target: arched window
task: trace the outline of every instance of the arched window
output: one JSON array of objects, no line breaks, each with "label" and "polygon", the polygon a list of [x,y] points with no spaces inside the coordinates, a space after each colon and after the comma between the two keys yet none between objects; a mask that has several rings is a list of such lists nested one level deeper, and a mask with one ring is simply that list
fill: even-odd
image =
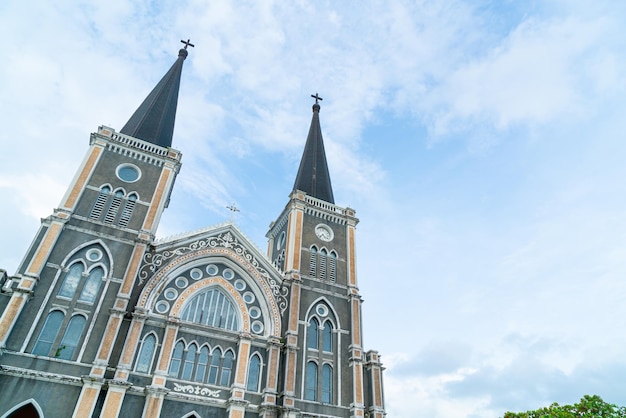
[{"label": "arched window", "polygon": [[48,314],[43,327],[35,344],[31,353],[35,355],[49,356],[55,340],[57,336],[64,318],[64,313],[58,310],[54,310]]},{"label": "arched window", "polygon": [[331,352],[333,351],[332,336],[332,326],[330,322],[331,321],[326,321],[325,320],[324,325],[322,332],[322,347],[323,351],[327,352]]},{"label": "arched window", "polygon": [[336,274],[337,254],[333,251],[331,251],[328,258],[328,278],[331,282],[335,283],[336,281]]},{"label": "arched window", "polygon": [[90,213],[89,218],[95,220],[99,219],[106,204],[109,198],[111,190],[110,186],[104,185],[106,186],[102,186]]},{"label": "arched window", "polygon": [[207,383],[212,384],[217,384],[219,371],[222,358],[222,353],[220,349],[216,348],[213,352],[211,357],[211,361],[209,369],[209,374]]},{"label": "arched window", "polygon": [[106,213],[104,221],[106,223],[114,223],[116,219],[122,200],[124,196],[124,190],[119,189],[114,192],[113,198]]},{"label": "arched window", "polygon": [[314,318],[312,318],[309,323],[307,335],[307,347],[313,349],[318,349],[318,331],[319,325],[318,321]]},{"label": "arched window", "polygon": [[129,222],[131,218],[135,207],[135,203],[138,198],[136,193],[131,193],[128,197],[125,204],[121,214],[119,222],[119,226],[123,227],[127,227]]},{"label": "arched window", "polygon": [[182,320],[219,328],[235,331],[239,330],[238,310],[228,297],[221,291],[217,288],[211,288],[192,297],[187,304],[181,316]]},{"label": "arched window", "polygon": [[310,252],[309,274],[312,277],[317,277],[317,248],[314,246],[312,246]]},{"label": "arched window", "polygon": [[156,346],[156,339],[155,335],[151,333],[144,337],[137,358],[135,368],[136,372],[148,373],[151,371],[152,363],[154,357]]},{"label": "arched window", "polygon": [[59,358],[68,360],[72,359],[75,350],[78,345],[86,320],[85,316],[79,315],[74,315],[70,320],[55,356]]},{"label": "arched window", "polygon": [[79,262],[72,265],[66,275],[62,285],[58,293],[58,296],[69,298],[73,298],[82,277],[82,274],[84,270],[84,266]]},{"label": "arched window", "polygon": [[104,273],[104,271],[101,267],[97,267],[92,269],[83,287],[78,300],[82,302],[90,303],[94,303],[98,294]]},{"label": "arched window", "polygon": [[203,346],[200,351],[198,358],[198,362],[196,370],[195,378],[194,380],[198,382],[204,382],[205,377],[208,363],[209,359],[209,350],[207,346]]},{"label": "arched window", "polygon": [[255,392],[259,392],[259,388],[261,367],[261,362],[260,358],[258,354],[254,354],[251,358],[249,363],[248,378],[246,388],[249,391]]},{"label": "arched window", "polygon": [[233,359],[234,357],[233,353],[229,350],[224,354],[224,358],[222,363],[222,367],[220,381],[220,386],[230,386],[230,380],[233,363]]},{"label": "arched window", "polygon": [[319,278],[323,280],[326,279],[327,273],[326,269],[327,267],[327,252],[325,249],[321,249],[319,253]]},{"label": "arched window", "polygon": [[192,343],[189,347],[186,354],[185,354],[181,379],[186,380],[191,380],[193,370],[196,359],[197,347],[195,343]]},{"label": "arched window", "polygon": [[178,341],[175,346],[170,363],[169,375],[173,377],[177,377],[179,372],[182,361],[184,350],[184,345],[183,341]]},{"label": "arched window", "polygon": [[322,368],[321,403],[332,403],[332,368],[329,364],[324,364]]},{"label": "arched window", "polygon": [[318,379],[317,374],[318,370],[316,362],[309,361],[306,366],[305,383],[305,400],[316,401],[317,399],[317,383]]}]

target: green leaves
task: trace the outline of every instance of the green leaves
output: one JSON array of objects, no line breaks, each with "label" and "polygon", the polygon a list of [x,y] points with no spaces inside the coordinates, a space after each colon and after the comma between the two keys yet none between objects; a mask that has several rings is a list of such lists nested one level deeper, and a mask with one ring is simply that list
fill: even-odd
[{"label": "green leaves", "polygon": [[517,413],[509,412],[505,413],[504,418],[626,418],[626,407],[618,406],[604,402],[598,395],[585,395],[579,402],[573,405],[561,405],[554,403],[548,407],[537,410]]}]

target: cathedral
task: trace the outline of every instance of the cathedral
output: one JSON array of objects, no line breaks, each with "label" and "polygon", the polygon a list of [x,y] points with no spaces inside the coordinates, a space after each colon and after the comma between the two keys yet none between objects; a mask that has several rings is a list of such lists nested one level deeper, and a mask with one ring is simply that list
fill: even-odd
[{"label": "cathedral", "polygon": [[129,417],[156,418],[282,418],[315,417],[384,418],[383,369],[378,352],[363,348],[362,301],[357,283],[355,210],[335,205],[320,125],[320,103],[316,94],[310,127],[295,182],[285,206],[267,230],[267,255],[260,252],[232,221],[163,239],[154,238],[162,214],[168,205],[183,154],[171,146],[182,70],[188,53],[188,40],[173,65],[119,131],[103,125],[90,135],[89,147],[57,209],[43,221],[14,276],[0,270],[0,418]]}]

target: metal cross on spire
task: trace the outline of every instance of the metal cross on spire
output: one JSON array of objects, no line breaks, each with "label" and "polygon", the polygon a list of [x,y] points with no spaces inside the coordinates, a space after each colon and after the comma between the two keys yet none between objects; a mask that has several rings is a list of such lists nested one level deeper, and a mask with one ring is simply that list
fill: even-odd
[{"label": "metal cross on spire", "polygon": [[319,96],[317,92],[316,91],[315,95],[311,95],[312,98],[315,98],[315,104],[318,104],[318,101],[324,100],[320,97]]},{"label": "metal cross on spire", "polygon": [[228,209],[231,211],[230,220],[231,224],[233,221],[233,220],[235,212],[240,212],[240,210],[236,207],[234,203],[233,204],[226,207]]},{"label": "metal cross on spire", "polygon": [[190,44],[190,39],[186,40],[188,41],[181,40],[181,44],[182,43],[185,45],[184,48],[186,51],[189,46],[194,47],[195,47],[195,45],[191,43]]}]

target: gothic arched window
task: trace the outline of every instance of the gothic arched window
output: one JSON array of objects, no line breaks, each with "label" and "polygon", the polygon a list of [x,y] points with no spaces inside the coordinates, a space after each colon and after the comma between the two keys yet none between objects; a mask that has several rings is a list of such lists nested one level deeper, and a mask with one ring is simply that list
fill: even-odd
[{"label": "gothic arched window", "polygon": [[170,363],[169,375],[173,377],[178,377],[179,372],[183,357],[185,344],[181,339],[176,344],[174,348]]},{"label": "gothic arched window", "polygon": [[335,251],[331,251],[328,258],[328,278],[332,283],[336,282],[336,271],[337,259],[337,255]]},{"label": "gothic arched window", "polygon": [[89,215],[89,218],[95,220],[99,220],[103,210],[109,198],[111,192],[111,188],[107,185],[101,186],[101,188],[95,202]]},{"label": "gothic arched window", "polygon": [[133,192],[128,196],[119,219],[119,226],[123,227],[127,227],[132,216],[135,206],[135,204],[138,199],[137,194]]},{"label": "gothic arched window", "polygon": [[224,358],[222,364],[220,382],[220,386],[229,386],[230,384],[231,373],[233,366],[233,361],[234,355],[230,350],[224,354]]},{"label": "gothic arched window", "polygon": [[207,346],[203,346],[200,351],[198,358],[198,362],[195,375],[195,381],[200,382],[204,382],[205,377],[209,359],[209,349]]},{"label": "gothic arched window", "polygon": [[105,216],[104,221],[106,223],[110,223],[110,224],[114,223],[117,217],[118,212],[125,194],[122,189],[119,189],[114,192],[113,197],[110,203]]},{"label": "gothic arched window", "polygon": [[318,321],[314,318],[312,318],[309,323],[308,327],[307,338],[307,348],[314,349],[318,350],[318,331],[319,325]]},{"label": "gothic arched window", "polygon": [[333,350],[332,338],[333,336],[332,330],[332,326],[330,321],[326,321],[325,320],[324,325],[322,332],[322,350],[326,352],[332,352]]},{"label": "gothic arched window", "polygon": [[142,340],[141,344],[137,358],[135,367],[135,371],[145,373],[149,373],[151,370],[157,342],[156,336],[152,333],[150,333]]},{"label": "gothic arched window", "polygon": [[317,248],[313,245],[310,250],[309,276],[313,277],[317,277]]},{"label": "gothic arched window", "polygon": [[248,378],[246,388],[249,391],[255,392],[259,392],[259,387],[261,371],[261,360],[259,355],[255,353],[251,358],[249,363],[248,374]]},{"label": "gothic arched window", "polygon": [[104,277],[104,269],[100,267],[94,267],[89,273],[89,275],[84,284],[79,297],[78,300],[82,302],[89,303],[94,303],[99,292],[100,286],[102,282],[102,278]]},{"label": "gothic arched window", "polygon": [[196,362],[197,346],[194,342],[188,348],[186,353],[184,357],[183,368],[181,376],[181,379],[186,380],[191,380],[194,367]]},{"label": "gothic arched window", "polygon": [[211,361],[209,369],[209,374],[208,378],[207,383],[212,384],[217,384],[218,380],[218,375],[222,358],[222,353],[220,349],[216,348],[212,353],[211,357]]},{"label": "gothic arched window", "polygon": [[75,294],[81,279],[84,270],[84,266],[81,262],[77,262],[70,267],[66,275],[59,291],[58,296],[69,298],[73,298]]}]

